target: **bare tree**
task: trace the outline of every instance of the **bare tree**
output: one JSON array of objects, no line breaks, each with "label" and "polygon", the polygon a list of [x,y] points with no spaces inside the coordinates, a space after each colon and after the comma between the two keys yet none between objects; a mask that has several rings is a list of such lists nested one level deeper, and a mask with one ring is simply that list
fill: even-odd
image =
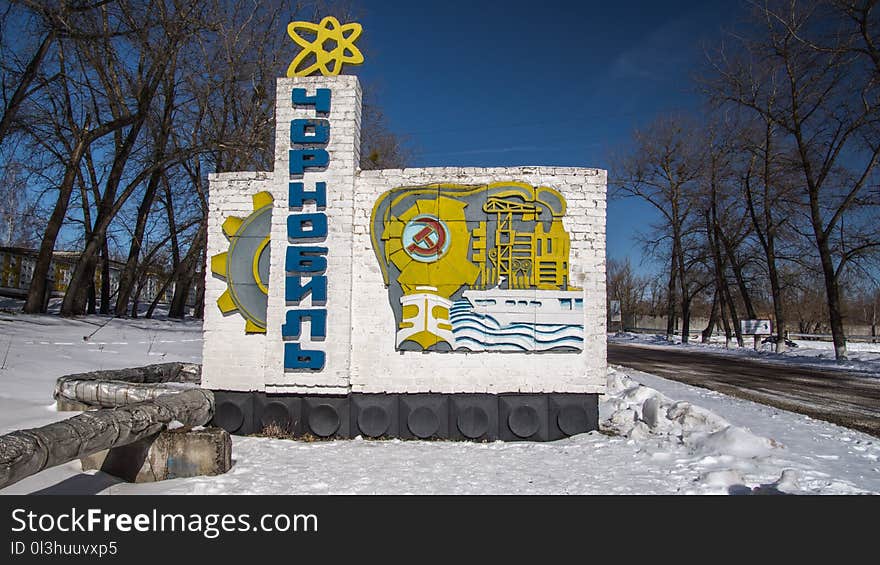
[{"label": "bare tree", "polygon": [[[74,269],[61,308],[61,313],[66,316],[82,314],[86,303],[88,285],[94,274],[94,260],[101,251],[111,222],[140,183],[156,169],[168,166],[163,162],[153,163],[120,190],[126,170],[164,76],[181,45],[192,31],[194,7],[169,5],[158,3],[149,8],[136,9],[121,2],[121,18],[135,33],[132,45],[138,52],[139,63],[134,72],[128,72],[125,84],[120,79],[120,75],[127,70],[127,65],[109,41],[102,44],[99,49],[89,52],[88,56],[106,91],[115,93],[111,106],[116,115],[130,98],[134,98],[133,120],[124,136],[117,136],[114,157],[99,201],[95,225]],[[144,20],[152,23],[144,25]]]},{"label": "bare tree", "polygon": [[[44,231],[24,309],[25,313],[37,313],[43,310],[47,279],[57,238],[67,214],[71,196],[80,172],[80,164],[94,142],[131,124],[134,118],[131,114],[123,114],[103,123],[92,125],[95,120],[91,112],[86,112],[81,122],[75,116],[75,102],[68,80],[60,80],[56,99],[53,95],[46,99],[46,103],[61,111],[45,113],[49,116],[60,115],[60,121],[52,121],[53,136],[48,136],[39,131],[34,131],[32,136],[44,150],[55,154],[64,165],[64,173],[58,185],[58,195]],[[69,71],[65,49],[58,49],[59,72],[65,76]],[[52,143],[53,138],[58,144]]]},{"label": "bare tree", "polygon": [[14,90],[5,102],[0,120],[0,145],[12,127],[25,100],[43,86],[38,79],[40,68],[48,57],[53,44],[60,38],[74,38],[80,41],[87,41],[96,37],[91,33],[78,28],[74,18],[79,14],[91,11],[111,2],[112,0],[45,2],[33,0],[18,0],[17,3],[27,7],[29,12],[35,16],[41,28],[41,37],[39,43],[23,69],[17,74]]},{"label": "bare tree", "polygon": [[635,272],[628,257],[622,261],[610,258],[607,263],[607,286],[609,299],[620,301],[621,323],[621,328],[624,332],[627,326],[632,327],[638,326],[639,316],[645,314],[644,302],[647,289],[650,282],[649,277],[640,275]]},{"label": "bare tree", "polygon": [[680,304],[683,323],[682,334],[683,342],[687,343],[690,317],[689,309],[692,299],[692,289],[686,273],[692,263],[685,255],[684,240],[693,205],[694,184],[702,172],[701,151],[696,145],[693,126],[685,119],[673,117],[660,119],[652,124],[644,131],[637,131],[634,136],[634,147],[631,153],[613,164],[611,171],[614,194],[620,196],[638,197],[648,202],[659,211],[667,227],[671,250],[669,255],[670,267],[668,274],[667,303],[667,339],[671,340],[674,327],[676,290],[680,295]]},{"label": "bare tree", "polygon": [[[878,127],[878,85],[875,68],[864,64],[854,41],[861,34],[837,25],[840,20],[828,20],[828,3],[807,4],[787,0],[755,4],[756,32],[753,38],[739,38],[739,52],[720,57],[716,64],[717,79],[714,90],[724,100],[748,109],[785,134],[793,144],[812,236],[821,268],[837,360],[847,359],[840,281],[847,265],[880,244],[860,236],[852,225],[841,238],[839,232],[846,217],[854,212],[880,157],[880,131]],[[867,45],[874,45],[876,38],[869,38]]]},{"label": "bare tree", "polygon": [[[331,0],[306,3],[293,0],[271,3],[217,0],[194,3],[181,0],[68,0],[62,3],[33,0],[13,0],[12,9],[0,13],[0,26],[7,30],[13,15],[37,23],[38,36],[16,51],[16,60],[2,63],[3,131],[8,134],[0,148],[14,159],[36,152],[46,164],[29,163],[30,173],[40,181],[27,189],[39,195],[46,217],[38,259],[25,310],[37,313],[42,307],[55,246],[70,244],[80,251],[61,309],[64,316],[95,312],[100,278],[100,310],[117,315],[129,315],[151,276],[158,276],[164,289],[173,289],[170,315],[182,318],[194,293],[196,300],[195,314],[200,315],[204,285],[207,174],[214,172],[270,169],[274,163],[275,78],[290,60],[290,41],[280,30],[293,17],[313,19]],[[379,108],[369,103],[364,112],[363,168],[402,167],[408,155],[403,142],[391,132]],[[115,297],[111,293],[111,258],[124,260]]]},{"label": "bare tree", "polygon": [[363,105],[361,150],[360,167],[364,170],[369,170],[391,168],[403,168],[411,156],[402,138],[391,131],[388,126],[384,114],[379,107],[368,102]]}]

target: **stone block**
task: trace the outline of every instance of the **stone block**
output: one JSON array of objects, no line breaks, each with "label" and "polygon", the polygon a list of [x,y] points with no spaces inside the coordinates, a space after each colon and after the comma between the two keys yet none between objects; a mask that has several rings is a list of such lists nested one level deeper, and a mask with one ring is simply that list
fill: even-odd
[{"label": "stone block", "polygon": [[304,433],[327,439],[334,438],[350,438],[350,397],[324,396],[322,397],[305,397],[303,406]]},{"label": "stone block", "polygon": [[198,430],[168,430],[125,446],[102,451],[81,459],[82,470],[98,470],[134,483],[154,482],[168,479],[218,475],[226,472],[232,467],[230,434],[221,428],[205,428]]},{"label": "stone block", "polygon": [[300,436],[303,432],[303,417],[302,398],[293,396],[281,395],[268,395],[259,392],[255,397],[256,418],[258,422],[259,431],[263,431],[268,427],[273,426],[278,428],[281,432],[285,432],[295,436]]},{"label": "stone block", "polygon": [[242,435],[248,435],[259,431],[254,421],[254,395],[245,392],[215,391],[215,410],[211,425],[222,428],[231,433]]}]

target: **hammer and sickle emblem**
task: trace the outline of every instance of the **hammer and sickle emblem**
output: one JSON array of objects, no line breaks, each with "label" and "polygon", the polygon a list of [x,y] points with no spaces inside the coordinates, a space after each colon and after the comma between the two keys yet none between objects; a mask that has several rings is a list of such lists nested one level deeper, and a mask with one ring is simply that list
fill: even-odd
[{"label": "hammer and sickle emblem", "polygon": [[424,262],[432,262],[438,259],[446,252],[449,242],[449,238],[447,229],[443,222],[432,216],[423,215],[415,218],[409,222],[405,231],[403,244],[406,251],[412,258]]},{"label": "hammer and sickle emblem", "polygon": [[418,221],[424,225],[423,229],[413,236],[413,242],[408,248],[409,251],[423,256],[429,256],[437,254],[441,251],[446,241],[446,233],[442,226],[438,221],[428,218],[422,218]]}]

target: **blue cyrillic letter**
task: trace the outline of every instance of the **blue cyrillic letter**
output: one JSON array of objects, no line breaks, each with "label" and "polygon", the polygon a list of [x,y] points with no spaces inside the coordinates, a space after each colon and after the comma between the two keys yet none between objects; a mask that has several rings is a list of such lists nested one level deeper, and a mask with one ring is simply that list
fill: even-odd
[{"label": "blue cyrillic letter", "polygon": [[311,294],[311,301],[313,305],[322,305],[326,303],[327,299],[327,276],[320,275],[312,277],[306,284],[302,284],[302,277],[298,276],[287,276],[285,286],[285,301],[299,303],[308,295]]},{"label": "blue cyrillic letter", "polygon": [[289,185],[289,208],[302,208],[306,202],[314,202],[318,208],[326,208],[326,182],[315,182],[315,191],[304,191],[304,183],[300,182],[291,182]]},{"label": "blue cyrillic letter", "polygon": [[296,119],[291,121],[291,126],[290,137],[291,143],[300,144],[325,144],[329,141],[330,129],[330,125],[327,120],[319,119]]},{"label": "blue cyrillic letter", "polygon": [[294,107],[299,106],[313,106],[316,112],[323,113],[329,113],[331,102],[331,90],[324,88],[317,89],[315,96],[308,96],[306,90],[302,88],[296,88],[292,90],[292,103]]},{"label": "blue cyrillic letter", "polygon": [[286,323],[282,325],[282,337],[290,337],[299,338],[301,334],[301,327],[304,319],[309,319],[310,323],[310,337],[313,339],[322,339],[326,337],[326,317],[327,313],[326,309],[306,309],[302,310],[288,310],[286,314]]},{"label": "blue cyrillic letter", "polygon": [[285,369],[302,369],[319,370],[323,368],[325,364],[325,352],[316,350],[303,350],[298,343],[292,342],[284,343],[284,365]]},{"label": "blue cyrillic letter", "polygon": [[329,155],[327,151],[323,149],[291,149],[289,152],[289,175],[302,175],[306,169],[321,169],[327,166],[329,162]]},{"label": "blue cyrillic letter", "polygon": [[328,231],[327,216],[323,213],[298,213],[288,215],[288,238],[295,239],[302,239],[325,238]]},{"label": "blue cyrillic letter", "polygon": [[296,246],[289,246],[287,249],[285,270],[288,272],[299,273],[319,273],[326,270],[327,264],[326,257],[324,257],[328,250],[326,247]]}]

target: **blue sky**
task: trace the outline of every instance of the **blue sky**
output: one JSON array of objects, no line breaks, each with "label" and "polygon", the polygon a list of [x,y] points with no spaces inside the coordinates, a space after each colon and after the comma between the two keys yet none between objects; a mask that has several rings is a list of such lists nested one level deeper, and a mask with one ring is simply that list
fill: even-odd
[{"label": "blue sky", "polygon": [[[738,3],[730,0],[684,0],[627,2],[595,1],[446,0],[442,1],[373,0],[362,3],[360,20],[365,31],[358,43],[367,60],[355,72],[385,113],[394,132],[404,135],[415,152],[412,166],[492,166],[543,165],[607,167],[612,153],[625,151],[633,130],[664,112],[698,110],[701,103],[691,79],[704,62],[703,46],[715,44],[743,13]],[[633,235],[656,217],[648,205],[631,199],[608,203],[608,256],[629,257],[646,272],[655,267],[642,259],[642,248]]]}]

